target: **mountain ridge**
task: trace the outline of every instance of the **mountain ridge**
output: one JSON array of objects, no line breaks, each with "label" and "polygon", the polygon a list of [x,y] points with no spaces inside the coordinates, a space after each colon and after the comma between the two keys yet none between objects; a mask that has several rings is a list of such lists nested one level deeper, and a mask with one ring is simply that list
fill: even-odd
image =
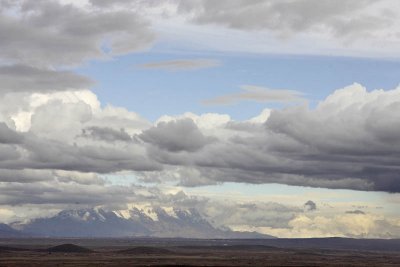
[{"label": "mountain ridge", "polygon": [[38,218],[25,222],[15,222],[10,224],[10,228],[26,235],[45,237],[144,237],[179,238],[229,238],[275,238],[275,237],[255,232],[241,232],[233,231],[228,228],[216,228],[196,210],[192,209],[185,210],[177,208],[167,209],[159,207],[146,210],[135,208],[125,211],[107,211],[100,208],[96,208],[63,210],[51,217],[45,218]]}]

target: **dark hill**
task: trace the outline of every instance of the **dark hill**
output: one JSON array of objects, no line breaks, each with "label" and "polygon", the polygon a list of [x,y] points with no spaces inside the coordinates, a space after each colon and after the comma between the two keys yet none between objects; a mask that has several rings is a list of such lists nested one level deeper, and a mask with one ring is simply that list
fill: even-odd
[{"label": "dark hill", "polygon": [[150,254],[159,255],[172,254],[173,252],[167,249],[155,247],[133,247],[135,248],[131,248],[123,250],[118,251],[119,253],[130,254]]},{"label": "dark hill", "polygon": [[48,248],[47,251],[52,252],[72,253],[85,253],[92,252],[90,249],[72,244],[64,244],[60,245]]}]

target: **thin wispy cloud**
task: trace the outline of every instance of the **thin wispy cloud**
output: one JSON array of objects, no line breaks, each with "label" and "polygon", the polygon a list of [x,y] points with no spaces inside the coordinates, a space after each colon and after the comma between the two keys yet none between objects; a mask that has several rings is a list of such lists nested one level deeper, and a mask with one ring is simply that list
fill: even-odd
[{"label": "thin wispy cloud", "polygon": [[186,71],[202,69],[217,67],[221,65],[220,61],[212,59],[175,59],[177,60],[162,61],[156,62],[152,62],[139,65],[140,68],[147,69],[161,70],[170,71]]},{"label": "thin wispy cloud", "polygon": [[239,87],[243,90],[242,91],[230,94],[218,96],[214,98],[203,100],[202,103],[206,105],[228,105],[235,104],[242,101],[251,101],[264,103],[273,102],[285,103],[290,102],[296,102],[304,100],[302,93],[294,90],[276,89],[271,89],[263,87],[251,85],[243,85]]}]

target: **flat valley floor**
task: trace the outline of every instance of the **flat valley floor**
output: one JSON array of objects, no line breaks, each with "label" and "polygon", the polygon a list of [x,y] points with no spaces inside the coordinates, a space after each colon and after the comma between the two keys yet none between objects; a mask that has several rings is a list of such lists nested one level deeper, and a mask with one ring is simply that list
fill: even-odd
[{"label": "flat valley floor", "polygon": [[264,245],[253,245],[248,242],[244,244],[220,241],[216,242],[212,240],[207,241],[185,240],[148,240],[135,241],[112,239],[65,239],[61,240],[55,239],[29,239],[25,240],[0,240],[0,266],[400,266],[400,253],[393,251],[372,251],[345,249],[299,248],[281,248]]}]

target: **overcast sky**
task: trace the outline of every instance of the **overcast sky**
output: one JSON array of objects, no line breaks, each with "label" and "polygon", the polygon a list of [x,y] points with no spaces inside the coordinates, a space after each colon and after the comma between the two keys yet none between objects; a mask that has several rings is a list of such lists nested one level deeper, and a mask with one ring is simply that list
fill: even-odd
[{"label": "overcast sky", "polygon": [[219,226],[224,225],[236,230],[251,230],[282,237],[347,236],[351,237],[400,238],[400,86],[400,20],[397,13],[400,1],[394,0],[328,0],[132,0],[128,1],[88,0],[0,0],[0,218],[5,222],[50,215],[62,209],[99,206],[111,210],[123,210],[133,206],[177,206],[197,209]]}]

